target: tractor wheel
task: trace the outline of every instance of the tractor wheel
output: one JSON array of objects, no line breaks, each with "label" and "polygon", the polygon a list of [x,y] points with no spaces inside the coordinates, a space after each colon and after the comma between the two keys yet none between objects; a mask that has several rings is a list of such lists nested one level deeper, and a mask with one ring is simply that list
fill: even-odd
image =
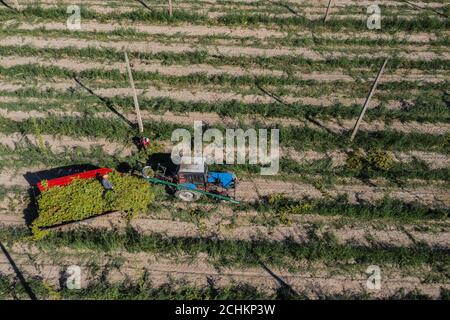
[{"label": "tractor wheel", "polygon": [[188,190],[178,190],[175,194],[176,197],[181,200],[185,202],[193,202],[198,200],[201,198],[201,194],[197,192]]},{"label": "tractor wheel", "polygon": [[152,166],[145,166],[142,170],[141,172],[143,177],[146,178],[150,178],[154,176],[154,172],[151,167]]}]

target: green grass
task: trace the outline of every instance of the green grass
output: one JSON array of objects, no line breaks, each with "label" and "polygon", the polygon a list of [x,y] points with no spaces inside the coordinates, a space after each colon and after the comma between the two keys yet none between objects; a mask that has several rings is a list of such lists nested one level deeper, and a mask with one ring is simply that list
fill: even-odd
[{"label": "green grass", "polygon": [[[395,131],[382,131],[372,132],[360,131],[351,145],[349,141],[349,134],[336,134],[310,128],[293,126],[285,127],[280,126],[280,145],[286,147],[292,147],[298,150],[311,150],[324,151],[332,149],[344,149],[350,145],[355,148],[368,149],[372,148],[401,151],[414,150],[431,151],[445,153],[450,150],[450,139],[444,135],[434,135],[422,133],[402,133]],[[112,141],[128,142],[137,134],[136,130],[120,120],[101,118],[79,117],[58,117],[50,116],[44,119],[27,119],[20,122],[0,117],[0,132],[7,134],[16,133],[34,133],[37,125],[42,134],[63,135],[78,137],[85,137],[106,138]],[[152,121],[146,121],[144,134],[155,140],[170,140],[173,130],[183,128],[192,131],[192,127],[177,124]],[[256,123],[252,126],[250,125],[242,126],[242,129],[253,128],[257,129],[264,128]],[[214,127],[225,133],[225,127],[218,125]]]},{"label": "green grass", "polygon": [[[286,105],[279,103],[244,103],[236,100],[219,102],[187,101],[180,101],[165,97],[163,98],[140,98],[139,102],[142,110],[146,110],[155,113],[162,113],[169,111],[177,113],[192,112],[213,112],[223,116],[227,116],[235,118],[250,114],[256,114],[264,117],[283,118],[283,117],[303,120],[307,117],[326,119],[332,118],[337,119],[345,119],[356,118],[361,110],[361,105],[355,104],[348,106],[337,104],[326,107],[297,103]],[[11,96],[19,97],[19,102],[0,102],[0,108],[10,110],[20,110],[25,111],[38,109],[43,111],[56,110],[64,110],[64,105],[69,105],[77,111],[89,114],[94,114],[99,111],[109,111],[96,97],[87,95],[79,91],[69,93],[65,92],[29,90],[18,90],[15,95],[10,93],[2,93]],[[380,119],[387,120],[430,122],[450,122],[450,110],[447,106],[448,98],[447,94],[437,93],[432,90],[425,90],[418,93],[419,97],[412,100],[411,105],[407,105],[403,108],[391,110],[385,107],[383,102],[378,106],[370,109],[366,112],[365,119],[370,120]],[[118,106],[131,113],[134,109],[134,104],[131,97],[116,97],[108,98],[114,105]],[[28,98],[42,99],[42,103],[27,102]],[[44,101],[48,98],[54,99],[57,101]],[[406,96],[408,91],[404,91]]]},{"label": "green grass", "polygon": [[270,202],[270,197],[261,199],[253,203],[243,203],[235,206],[235,210],[255,210],[261,213],[269,213],[280,212],[292,208],[299,208],[299,214],[315,214],[325,216],[340,216],[358,219],[367,220],[379,219],[390,220],[403,223],[409,223],[422,220],[444,220],[448,218],[450,214],[449,208],[437,208],[433,209],[425,205],[418,202],[407,202],[387,197],[373,203],[363,202],[357,204],[349,202],[347,195],[345,194],[333,199],[307,199],[297,200],[284,197],[278,197]]},{"label": "green grass", "polygon": [[[26,279],[27,284],[39,299],[95,300],[225,300],[229,299],[236,300],[275,299],[280,298],[275,294],[271,294],[261,291],[254,287],[246,283],[235,283],[225,287],[218,287],[212,283],[208,286],[193,286],[181,281],[171,281],[156,287],[148,278],[148,276],[145,272],[141,279],[135,282],[129,280],[121,283],[109,283],[105,281],[98,280],[89,284],[86,288],[80,289],[68,289],[64,287],[58,290],[53,289],[44,281],[39,279],[31,278]],[[28,298],[27,294],[21,283],[6,276],[0,275],[0,299],[6,299],[15,297]]]},{"label": "green grass", "polygon": [[[358,48],[358,53],[366,52],[369,47],[381,47],[385,50],[401,52],[401,46],[414,44],[422,46],[423,42],[417,42],[412,39],[406,39],[398,38],[394,36],[389,39],[381,38],[356,38],[350,37],[346,39],[338,39],[330,37],[324,37],[319,33],[315,33],[313,37],[296,34],[294,30],[281,37],[275,36],[268,36],[263,40],[257,37],[251,36],[242,37],[225,34],[195,35],[189,35],[184,33],[168,34],[161,33],[153,34],[139,31],[130,27],[118,27],[110,31],[89,31],[85,30],[81,31],[73,30],[50,30],[43,27],[30,30],[15,28],[12,25],[9,29],[0,29],[0,34],[4,36],[33,36],[49,38],[54,37],[65,37],[69,36],[73,39],[83,39],[99,41],[115,41],[124,39],[138,41],[155,41],[172,44],[177,43],[193,43],[205,45],[214,45],[222,43],[225,41],[237,43],[242,46],[248,46],[262,48],[272,48],[275,46],[298,47],[311,47],[322,51],[326,51],[330,48],[339,48],[338,51],[354,51],[351,46],[365,46],[368,48]],[[431,51],[438,50],[442,46],[448,46],[450,42],[449,36],[439,35],[436,40],[430,40],[427,43]]]},{"label": "green grass", "polygon": [[[324,25],[320,19],[312,21],[302,17],[292,16],[287,17],[283,16],[271,16],[267,14],[249,14],[241,12],[230,12],[216,19],[210,19],[205,15],[178,9],[174,11],[173,17],[169,17],[167,10],[151,10],[139,9],[128,12],[118,13],[120,12],[101,13],[93,11],[81,6],[81,16],[85,19],[94,19],[102,22],[119,21],[165,23],[173,23],[188,22],[194,24],[225,25],[229,26],[240,25],[249,25],[253,26],[264,25],[275,25],[281,27],[300,27],[312,30],[323,29],[336,32],[344,30],[359,31],[367,31],[366,20],[361,21],[349,18],[341,19],[337,20],[331,19]],[[393,17],[385,17],[383,20],[383,32],[404,31],[409,32],[445,30],[449,29],[449,21],[437,19],[433,16],[429,16],[424,14],[420,14],[409,20]],[[68,16],[65,7],[53,8],[43,8],[36,6],[28,6],[21,10],[20,17],[27,20],[34,19],[40,19],[56,21],[61,20],[65,21]],[[2,10],[0,13],[0,19],[16,19],[18,14],[10,10]]]},{"label": "green grass", "polygon": [[[366,97],[369,83],[365,82],[334,81],[326,83],[316,80],[303,80],[297,76],[289,75],[282,76],[264,75],[259,76],[224,74],[209,75],[205,73],[194,73],[182,76],[165,75],[158,72],[148,72],[137,70],[132,73],[138,87],[146,88],[150,86],[169,86],[173,88],[204,88],[210,86],[216,86],[222,91],[231,91],[235,93],[246,94],[250,93],[264,95],[258,86],[265,88],[271,91],[277,88],[275,93],[280,96],[288,95],[321,97],[333,94],[337,91],[351,93],[350,97]],[[84,82],[90,83],[95,81],[100,83],[104,87],[122,86],[127,87],[128,79],[124,70],[89,69],[77,73],[68,69],[54,66],[44,66],[36,64],[26,64],[7,68],[0,66],[0,75],[5,78],[26,80],[28,81],[44,79],[54,81],[60,79],[71,79],[76,76]],[[425,89],[430,92],[444,92],[450,82],[429,83],[423,84],[417,81],[401,81],[399,82],[386,82],[379,85],[379,96],[384,97],[384,92],[406,92],[418,89]],[[447,109],[442,100],[440,109]],[[291,86],[296,89],[287,88],[282,86]],[[440,95],[446,97],[445,93]]]},{"label": "green grass", "polygon": [[[257,300],[262,299],[266,300],[273,299],[279,300],[296,299],[309,299],[305,292],[296,295],[281,288],[272,293],[265,292],[245,282],[236,282],[224,287],[219,287],[213,282],[204,286],[193,286],[183,281],[171,281],[156,287],[148,278],[148,274],[144,272],[141,278],[134,282],[128,280],[121,283],[111,283],[99,280],[91,283],[85,288],[77,290],[70,290],[65,287],[56,291],[43,280],[29,277],[24,279],[35,295],[40,299],[93,300]],[[18,298],[25,300],[28,296],[22,284],[8,276],[0,275],[0,299]],[[337,294],[315,293],[316,298],[331,300],[372,299],[369,294],[361,294],[349,293]],[[388,299],[430,299],[432,298],[422,293],[418,289],[408,292],[402,289]],[[441,288],[439,299],[448,300],[449,292],[446,288]]]},{"label": "green grass", "polygon": [[[181,64],[187,65],[204,63],[219,66],[224,66],[226,65],[264,68],[291,71],[301,68],[301,70],[306,72],[321,71],[327,71],[339,69],[349,70],[356,69],[367,68],[376,73],[383,62],[384,58],[363,57],[351,58],[346,57],[330,58],[325,61],[315,61],[298,56],[289,55],[269,57],[261,56],[251,56],[229,57],[213,54],[209,54],[203,50],[194,50],[196,51],[182,52],[178,53],[172,52],[165,52],[149,53],[133,51],[128,52],[131,60],[137,59],[146,62],[151,62],[157,60],[166,65]],[[0,46],[0,55],[39,56],[53,58],[76,58],[93,60],[98,61],[106,61],[123,62],[123,54],[120,50],[116,50],[111,48],[97,48],[91,47],[78,49],[73,47],[57,48],[36,48],[26,45],[21,47],[13,46]],[[450,61],[441,59],[425,60],[412,60],[400,58],[393,56],[389,62],[389,70],[406,69],[418,69],[426,72],[432,70],[450,70]]]},{"label": "green grass", "polygon": [[[400,162],[396,162],[390,170],[385,171],[374,168],[364,168],[360,170],[351,169],[346,166],[332,166],[332,160],[330,157],[321,159],[307,162],[308,163],[300,163],[290,158],[280,158],[280,169],[278,175],[280,179],[296,180],[308,182],[312,177],[322,176],[329,184],[333,184],[338,178],[349,178],[354,177],[364,181],[369,181],[369,179],[384,178],[390,182],[397,185],[404,186],[408,183],[407,179],[419,179],[428,181],[439,180],[448,182],[450,187],[450,168],[430,169],[428,165],[423,161],[416,159],[408,163]],[[250,175],[255,175],[259,173],[260,167],[256,165],[228,165],[211,165],[211,170],[216,169],[221,169],[235,172],[241,176]]]},{"label": "green grass", "polygon": [[[206,238],[169,238],[159,235],[142,235],[132,228],[128,228],[126,233],[120,234],[114,231],[102,230],[101,232],[87,229],[65,232],[56,232],[34,243],[39,247],[49,249],[66,248],[96,250],[106,252],[118,250],[124,250],[131,253],[143,252],[168,255],[176,257],[181,254],[194,257],[201,253],[206,254],[213,264],[224,266],[236,266],[257,267],[262,260],[272,266],[290,268],[294,270],[298,268],[297,263],[302,260],[319,261],[326,263],[333,263],[352,260],[359,264],[370,264],[376,261],[378,265],[390,264],[398,267],[415,266],[427,264],[434,268],[448,266],[450,262],[450,257],[448,249],[432,248],[427,246],[403,247],[362,247],[336,244],[322,240],[313,240],[307,243],[300,244],[288,239],[280,242],[273,242],[265,240],[244,241],[236,240],[221,240]],[[28,232],[24,229],[9,229],[1,229],[0,239],[7,239],[11,242],[23,241]]]},{"label": "green grass", "polygon": [[430,169],[426,163],[417,159],[407,163],[396,162],[393,167],[386,171],[369,168],[360,171],[350,169],[345,166],[332,167],[332,158],[326,158],[320,160],[312,161],[305,164],[301,164],[291,159],[281,159],[280,163],[281,173],[290,174],[307,174],[312,175],[319,174],[327,176],[354,177],[358,177],[364,180],[379,178],[385,178],[394,182],[403,179],[443,180],[450,182],[450,168]]}]

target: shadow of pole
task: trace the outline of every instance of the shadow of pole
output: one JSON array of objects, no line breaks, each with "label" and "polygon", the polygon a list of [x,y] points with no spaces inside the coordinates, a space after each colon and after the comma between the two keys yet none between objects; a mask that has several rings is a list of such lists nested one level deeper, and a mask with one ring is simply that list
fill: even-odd
[{"label": "shadow of pole", "polygon": [[[264,88],[256,81],[255,82],[256,87],[266,95],[270,97],[275,100],[275,101],[288,107],[292,107],[292,104],[290,104],[281,99],[280,97]],[[334,135],[336,133],[324,126],[318,121],[311,116],[311,115],[307,114],[306,116],[305,114],[305,119],[318,127],[326,131],[330,134]],[[306,121],[304,121],[304,122],[306,126]]]},{"label": "shadow of pole", "polygon": [[298,292],[294,289],[280,277],[271,270],[261,261],[259,261],[259,263],[263,269],[269,273],[269,275],[273,277],[277,282],[280,286],[283,291],[286,295],[286,298],[298,297],[300,296]]},{"label": "shadow of pole", "polygon": [[77,77],[73,77],[74,80],[84,89],[91,94],[96,97],[106,105],[106,107],[116,115],[128,125],[133,128],[136,128],[136,125],[133,123],[115,108],[113,103],[108,99],[101,96],[97,94],[83,83]]},{"label": "shadow of pole", "polygon": [[151,11],[152,11],[152,8],[147,5],[143,0],[135,0],[138,2],[147,9]]},{"label": "shadow of pole", "polygon": [[17,8],[10,6],[9,4],[2,0],[0,0],[0,3],[4,5],[5,7],[16,12],[19,12]]},{"label": "shadow of pole", "polygon": [[9,253],[1,242],[0,243],[0,247],[7,259],[11,265],[16,275],[24,289],[27,293],[31,300],[38,300],[36,296],[28,284],[12,258]]},{"label": "shadow of pole", "polygon": [[305,14],[302,14],[291,6],[289,4],[278,1],[279,2],[272,1],[270,0],[268,1],[274,5],[280,6],[286,9],[291,13],[297,16],[306,19],[304,20],[312,21],[304,15]]}]

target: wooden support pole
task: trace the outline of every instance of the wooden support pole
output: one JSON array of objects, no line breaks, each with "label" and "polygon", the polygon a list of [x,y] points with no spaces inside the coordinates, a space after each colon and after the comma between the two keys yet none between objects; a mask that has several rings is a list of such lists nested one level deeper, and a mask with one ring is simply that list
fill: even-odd
[{"label": "wooden support pole", "polygon": [[360,125],[365,113],[371,99],[376,89],[378,83],[389,59],[387,58],[386,58],[380,70],[379,71],[377,76],[373,84],[369,94],[366,100],[361,113],[355,125],[350,141],[353,141],[355,137]]},{"label": "wooden support pole", "polygon": [[131,69],[127,53],[128,52],[124,51],[125,60],[126,62],[128,75],[129,77],[130,83],[133,93],[133,97],[137,119],[139,129],[139,133],[143,133],[144,130],[140,111],[139,105],[133,78]]},{"label": "wooden support pole", "polygon": [[173,15],[173,11],[172,0],[168,0],[169,12],[169,16],[172,17]]},{"label": "wooden support pole", "polygon": [[327,21],[329,13],[330,8],[332,4],[332,0],[329,0],[325,16],[323,22],[325,23]]}]

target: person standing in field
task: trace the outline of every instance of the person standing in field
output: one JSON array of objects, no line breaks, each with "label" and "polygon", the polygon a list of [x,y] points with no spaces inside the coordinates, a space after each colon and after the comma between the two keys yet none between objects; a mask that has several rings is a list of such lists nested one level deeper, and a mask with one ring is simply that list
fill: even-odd
[{"label": "person standing in field", "polygon": [[102,176],[101,183],[105,191],[104,192],[104,196],[108,191],[113,190],[114,190],[114,188],[110,181],[108,179],[108,174],[106,174]]}]

